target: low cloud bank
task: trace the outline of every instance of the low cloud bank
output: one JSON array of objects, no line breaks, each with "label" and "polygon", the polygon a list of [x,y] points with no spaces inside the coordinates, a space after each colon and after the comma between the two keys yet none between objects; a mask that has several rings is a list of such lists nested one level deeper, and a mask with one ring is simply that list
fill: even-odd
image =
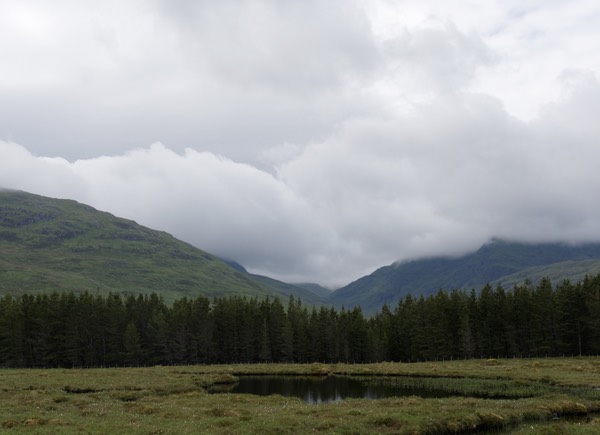
[{"label": "low cloud bank", "polygon": [[345,120],[326,140],[305,144],[288,144],[273,148],[264,155],[277,156],[265,170],[211,153],[188,149],[179,153],[160,143],[116,155],[74,161],[33,155],[23,144],[0,141],[0,186],[54,197],[71,198],[153,228],[164,230],[211,253],[238,261],[251,270],[290,281],[314,281],[333,286],[342,285],[392,261],[429,255],[454,255],[474,249],[492,237],[532,241],[583,241],[600,239],[600,178],[598,174],[600,127],[594,117],[600,110],[600,87],[593,75],[576,73],[568,80],[568,94],[561,100],[545,107],[538,119],[527,124],[510,116],[498,100],[481,94],[455,93],[437,98],[408,115],[391,112]]}]

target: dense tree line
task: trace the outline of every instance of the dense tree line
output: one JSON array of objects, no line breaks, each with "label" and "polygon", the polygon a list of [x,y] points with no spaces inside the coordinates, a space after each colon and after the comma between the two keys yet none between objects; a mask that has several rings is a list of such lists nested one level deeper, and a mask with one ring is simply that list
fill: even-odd
[{"label": "dense tree line", "polygon": [[285,306],[279,299],[258,300],[239,297],[181,299],[169,306],[157,294],[132,296],[59,293],[2,297],[0,301],[0,367],[69,367],[254,362],[350,362],[407,361],[497,356],[543,356],[600,354],[600,274],[575,284],[566,281],[554,287],[546,278],[535,286],[528,283],[506,290],[501,287],[486,286],[478,292],[458,290],[442,291],[427,297],[405,297],[393,309],[385,305],[375,316],[367,317],[359,309],[312,308],[291,297]]}]

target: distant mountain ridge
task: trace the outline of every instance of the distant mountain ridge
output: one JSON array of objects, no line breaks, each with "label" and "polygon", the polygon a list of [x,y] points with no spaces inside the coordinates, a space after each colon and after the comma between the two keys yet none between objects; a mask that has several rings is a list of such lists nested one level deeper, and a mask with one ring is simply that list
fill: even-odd
[{"label": "distant mountain ridge", "polygon": [[57,291],[92,291],[126,293],[156,293],[162,295],[167,303],[182,297],[208,296],[287,297],[292,294],[310,304],[326,304],[325,299],[307,290],[273,280],[256,279],[245,271],[233,268],[217,257],[183,242],[164,232],[149,229],[130,220],[119,218],[72,200],[54,199],[19,191],[0,190],[0,295]]},{"label": "distant mountain ridge", "polygon": [[450,290],[458,288],[463,290],[480,289],[487,283],[500,284],[509,288],[527,278],[534,282],[545,276],[555,280],[569,279],[575,281],[582,279],[586,274],[592,275],[600,272],[600,243],[587,243],[579,245],[572,245],[557,243],[528,244],[494,239],[475,252],[458,258],[437,257],[392,264],[381,268],[369,275],[361,278],[333,292],[329,298],[337,305],[343,305],[348,308],[360,305],[365,312],[371,313],[380,308],[384,303],[393,304],[410,293],[414,296],[431,294],[439,289]]},{"label": "distant mountain ridge", "polygon": [[372,314],[385,303],[392,305],[409,293],[415,296],[431,294],[439,289],[480,289],[486,284],[501,284],[507,289],[529,278],[534,283],[545,276],[556,282],[566,279],[579,282],[584,276],[600,274],[600,243],[573,245],[554,243],[531,244],[494,240],[473,253],[457,258],[437,257],[392,264],[333,292],[316,284],[288,284],[268,277],[253,274],[237,263],[223,260],[160,231],[153,230],[74,201],[49,198],[24,192],[0,189],[0,295],[55,291],[90,291],[126,293],[158,293],[168,302],[186,296],[218,297],[222,296],[277,297],[285,300],[290,294],[310,305],[333,305],[350,308],[360,305],[365,313]]},{"label": "distant mountain ridge", "polygon": [[233,268],[247,276],[253,280],[265,285],[277,293],[287,296],[292,295],[312,305],[331,305],[331,302],[328,298],[328,294],[323,292],[323,288],[317,284],[291,284],[276,280],[267,276],[253,274],[249,272],[240,263],[230,260],[222,260],[224,261]]}]

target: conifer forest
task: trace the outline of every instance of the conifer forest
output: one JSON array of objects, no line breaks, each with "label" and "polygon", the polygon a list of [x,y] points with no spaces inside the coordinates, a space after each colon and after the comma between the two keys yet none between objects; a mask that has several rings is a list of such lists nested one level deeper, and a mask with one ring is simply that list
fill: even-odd
[{"label": "conifer forest", "polygon": [[359,363],[389,361],[417,361],[478,358],[595,355],[600,353],[600,274],[576,283],[565,281],[554,286],[547,278],[535,285],[527,282],[509,289],[487,285],[478,291],[451,290],[420,297],[407,296],[394,306],[384,305],[375,316],[366,317],[359,308],[311,307],[292,297],[287,301],[240,297],[179,299],[169,306],[159,295],[134,295],[79,293],[70,292],[14,296],[7,295],[0,299],[0,367],[96,367],[273,362],[342,362]]}]

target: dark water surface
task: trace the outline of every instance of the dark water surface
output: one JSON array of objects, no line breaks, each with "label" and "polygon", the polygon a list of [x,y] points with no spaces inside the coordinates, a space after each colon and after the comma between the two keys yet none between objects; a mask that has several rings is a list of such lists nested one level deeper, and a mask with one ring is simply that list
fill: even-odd
[{"label": "dark water surface", "polygon": [[240,376],[238,383],[224,386],[220,385],[209,392],[214,393],[242,393],[258,395],[270,395],[277,394],[290,397],[298,397],[308,403],[324,403],[338,401],[349,398],[379,399],[389,397],[416,396],[433,398],[448,397],[454,394],[447,391],[409,387],[394,385],[381,377],[363,378],[344,376],[307,377],[301,376]]}]

